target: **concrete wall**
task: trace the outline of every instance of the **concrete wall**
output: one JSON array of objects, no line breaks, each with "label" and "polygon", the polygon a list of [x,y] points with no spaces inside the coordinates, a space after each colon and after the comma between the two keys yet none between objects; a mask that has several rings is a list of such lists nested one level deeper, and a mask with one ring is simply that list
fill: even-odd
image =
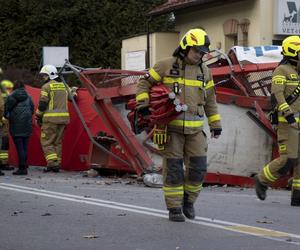
[{"label": "concrete wall", "polygon": [[153,51],[152,57],[150,61],[151,66],[152,66],[158,61],[166,57],[170,57],[179,44],[179,34],[178,32],[174,33],[163,33],[159,32],[157,33],[153,33],[154,42],[152,47]]},{"label": "concrete wall", "polygon": [[222,134],[219,139],[211,139],[209,133],[209,128],[205,122],[205,131],[208,136],[208,173],[216,173],[229,174],[249,177],[255,173],[258,173],[263,166],[271,160],[272,144],[272,138],[256,124],[246,115],[247,109],[232,105],[222,104],[218,103],[218,108],[222,118],[222,123],[223,129]]},{"label": "concrete wall", "polygon": [[125,57],[126,53],[130,52],[139,51],[146,51],[147,49],[147,36],[145,35],[140,35],[142,36],[138,36],[122,40],[121,57],[121,69],[125,69]]},{"label": "concrete wall", "polygon": [[[274,39],[273,30],[273,23],[274,7],[273,0],[261,0],[256,4],[257,6],[257,13],[259,13],[259,21],[255,27],[255,29],[260,31],[260,45],[268,45],[272,44],[272,40]],[[252,34],[256,34],[254,30]]]}]

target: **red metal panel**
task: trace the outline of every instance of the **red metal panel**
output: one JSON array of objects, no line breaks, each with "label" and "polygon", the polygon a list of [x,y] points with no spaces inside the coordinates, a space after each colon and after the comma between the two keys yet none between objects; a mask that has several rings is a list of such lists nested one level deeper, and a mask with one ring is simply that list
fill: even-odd
[{"label": "red metal panel", "polygon": [[[253,187],[254,183],[253,179],[254,178],[235,175],[226,174],[218,173],[207,173],[205,178],[204,183],[209,184],[228,185],[246,187]],[[272,186],[272,187],[277,188],[282,188],[287,187],[288,183],[288,179],[292,176],[289,175],[284,177],[283,177],[275,182]]]},{"label": "red metal panel", "polygon": [[[117,110],[113,106],[110,98],[113,96],[120,96],[118,92],[121,87],[113,88],[101,88],[92,93],[95,97],[95,106],[102,119],[102,121],[110,131],[110,133],[117,140],[121,147],[125,152],[126,156],[129,161],[131,165],[138,175],[141,175],[144,171],[153,167],[153,163],[143,147],[138,141],[132,131],[128,127]],[[80,76],[81,80],[85,85],[90,86],[94,86],[90,79],[81,71]],[[123,94],[130,93],[131,96],[134,88],[130,87],[127,91],[123,92]],[[91,91],[92,87],[87,90]],[[97,71],[93,72],[96,73]]]},{"label": "red metal panel", "polygon": [[259,64],[245,64],[241,66],[242,65],[233,65],[232,67],[228,66],[216,67],[211,68],[212,75],[215,77],[219,76],[223,76],[230,75],[234,73],[243,73],[258,72],[263,71],[274,70],[278,65],[278,63],[261,63]]}]

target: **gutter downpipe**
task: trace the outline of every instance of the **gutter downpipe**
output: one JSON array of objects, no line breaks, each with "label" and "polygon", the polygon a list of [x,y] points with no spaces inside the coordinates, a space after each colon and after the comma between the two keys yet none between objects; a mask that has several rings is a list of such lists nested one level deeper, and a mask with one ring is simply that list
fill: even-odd
[{"label": "gutter downpipe", "polygon": [[150,24],[150,23],[152,19],[151,15],[147,20],[146,28],[147,30],[146,29],[147,35],[147,42],[146,47],[147,45],[146,54],[146,68],[147,70],[150,66],[150,26],[149,28]]}]

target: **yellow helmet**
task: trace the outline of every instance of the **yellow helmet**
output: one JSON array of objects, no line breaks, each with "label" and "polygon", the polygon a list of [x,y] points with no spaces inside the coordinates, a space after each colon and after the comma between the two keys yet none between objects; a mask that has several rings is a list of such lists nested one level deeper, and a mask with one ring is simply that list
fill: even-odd
[{"label": "yellow helmet", "polygon": [[282,43],[282,53],[284,56],[293,57],[297,56],[299,51],[300,51],[300,37],[298,36],[290,36],[286,38],[285,38]]},{"label": "yellow helmet", "polygon": [[11,81],[7,80],[3,80],[2,82],[1,80],[1,86],[7,89],[11,89],[15,86],[14,85]]},{"label": "yellow helmet", "polygon": [[198,48],[198,50],[202,52],[207,53],[210,51],[210,42],[209,38],[207,34],[204,30],[198,28],[196,29],[192,29],[187,32],[183,37],[180,42],[180,45],[181,49],[186,50],[188,46],[189,47],[194,47]]}]

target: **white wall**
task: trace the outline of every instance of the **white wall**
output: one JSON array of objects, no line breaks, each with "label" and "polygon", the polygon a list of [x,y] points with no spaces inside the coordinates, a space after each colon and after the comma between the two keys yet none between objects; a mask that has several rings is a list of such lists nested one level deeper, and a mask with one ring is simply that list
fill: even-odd
[{"label": "white wall", "polygon": [[250,23],[248,35],[248,45],[251,46],[266,45],[272,43],[273,33],[272,25],[273,19],[273,4],[272,0],[249,0],[218,7],[205,9],[187,13],[181,13],[180,15],[176,15],[176,28],[174,28],[180,32],[180,37],[191,28],[197,27],[201,27],[205,28],[211,40],[212,48],[216,48],[216,45],[221,42],[221,48],[224,52],[225,37],[223,31],[223,23],[229,19],[236,19],[239,21],[245,18],[249,19]]},{"label": "white wall", "polygon": [[208,136],[208,172],[213,173],[218,173],[245,176],[250,176],[254,173],[258,173],[262,168],[266,164],[271,160],[272,144],[272,138],[246,115],[248,109],[239,107],[231,104],[222,104],[218,103],[218,108],[222,118],[222,124],[223,130],[219,139],[210,139],[208,127],[206,123],[205,130]]},{"label": "white wall", "polygon": [[121,57],[121,69],[125,69],[125,59],[126,53],[136,51],[146,51],[147,49],[147,36],[145,35],[140,35],[142,36],[138,36],[122,40]]},{"label": "white wall", "polygon": [[[178,45],[179,41],[179,32],[157,32],[150,34],[150,62],[150,66],[152,66],[159,60],[166,57],[170,57],[175,49]],[[141,35],[134,37],[122,40],[121,59],[121,68],[125,70],[125,63],[126,53],[130,52],[139,51],[147,51],[147,35]]]}]

